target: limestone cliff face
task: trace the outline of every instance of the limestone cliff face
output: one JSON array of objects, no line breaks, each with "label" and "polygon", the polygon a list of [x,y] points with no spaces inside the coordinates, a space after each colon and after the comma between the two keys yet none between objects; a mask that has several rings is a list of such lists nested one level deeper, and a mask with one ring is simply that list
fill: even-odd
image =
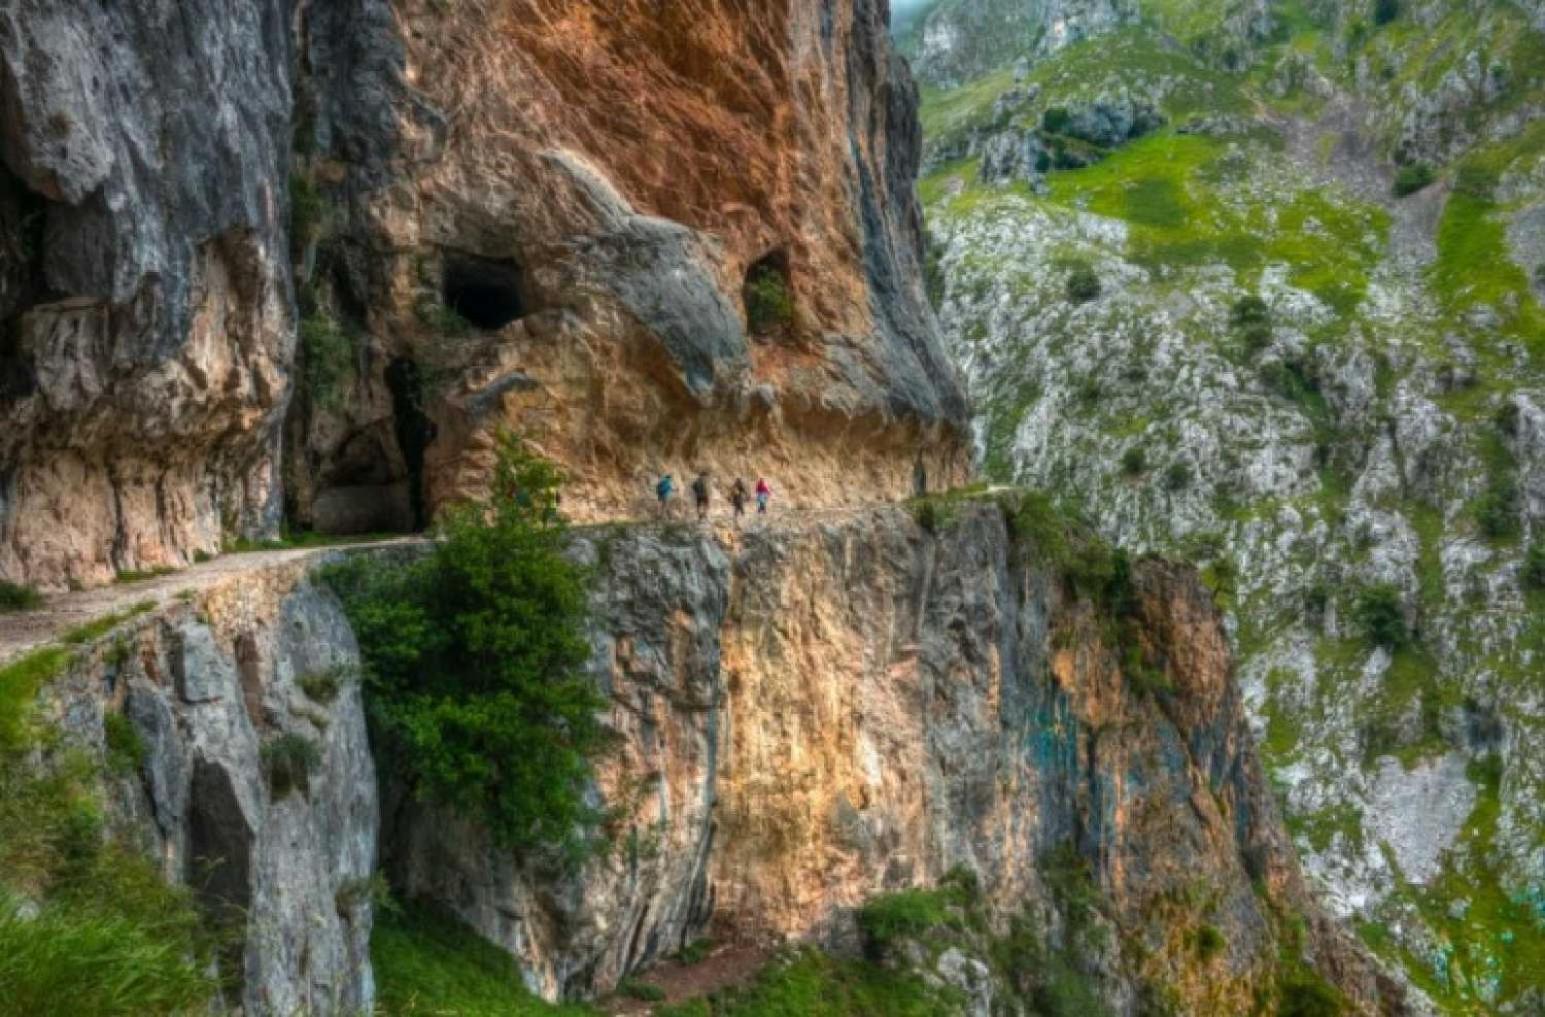
[{"label": "limestone cliff face", "polygon": [[[591,518],[631,512],[655,470],[767,473],[790,499],[811,505],[908,492],[920,463],[936,483],[962,476],[965,404],[921,289],[915,88],[888,41],[883,0],[779,0],[770,3],[528,0],[447,5],[420,0],[138,4],[107,11],[89,3],[23,0],[0,14],[0,414],[0,577],[50,586],[104,581],[120,570],[183,564],[232,537],[271,534],[286,504],[292,524],[340,531],[418,528],[438,505],[483,483],[490,434],[507,425],[531,437],[573,473],[570,513]],[[770,285],[769,314],[747,321],[747,279]]]},{"label": "limestone cliff face", "polygon": [[[292,510],[299,519],[327,528],[388,528],[480,485],[494,429],[514,427],[572,472],[565,508],[581,519],[634,513],[648,497],[656,471],[768,474],[798,503],[820,504],[908,492],[919,458],[936,480],[960,476],[967,464],[957,453],[966,408],[921,291],[919,217],[912,187],[919,155],[914,86],[887,39],[885,6],[875,0],[778,0],[766,3],[531,0],[462,6],[359,0],[310,12],[303,31],[305,168],[330,208],[305,270],[314,321],[347,334],[351,359],[337,395],[313,391],[291,419]],[[749,275],[770,274],[787,293],[786,322],[749,322],[743,291]]]},{"label": "limestone cliff face", "polygon": [[[377,786],[357,680],[359,657],[352,631],[333,597],[309,583],[305,564],[251,572],[124,630],[87,654],[46,695],[47,710],[72,743],[101,750],[106,712],[125,715],[146,749],[138,768],[112,780],[114,822],[160,861],[168,881],[191,886],[216,929],[235,923],[237,948],[220,956],[232,1003],[250,1014],[353,1014],[370,1011],[375,991],[369,954],[378,825]],[[273,745],[299,739],[315,747],[318,756],[308,777],[286,790],[269,777]],[[319,677],[337,679],[336,697],[312,692]]]},{"label": "limestone cliff face", "polygon": [[277,445],[293,343],[288,259],[285,254],[286,172],[291,100],[287,3],[273,0],[234,5],[211,0],[170,0],[113,6],[50,0],[21,0],[0,10],[0,425],[0,578],[53,585],[109,580],[115,570],[181,562],[196,550],[218,550],[222,533],[258,533],[278,522]]},{"label": "limestone cliff face", "polygon": [[[499,854],[477,831],[409,802],[388,809],[384,850],[390,873],[406,890],[438,899],[521,959],[532,986],[550,997],[608,988],[626,973],[710,931],[719,939],[848,938],[854,908],[879,892],[932,883],[956,865],[975,870],[1001,921],[1023,914],[1052,939],[1061,922],[1038,863],[1061,849],[1088,861],[1108,902],[1109,944],[1080,960],[1105,997],[1126,1012],[1144,983],[1167,985],[1190,1013],[1244,1013],[1275,976],[1289,914],[1309,918],[1309,958],[1369,1009],[1394,1005],[1370,970],[1311,906],[1248,735],[1218,614],[1192,572],[1153,562],[1136,570],[1142,654],[1162,673],[1161,691],[1139,691],[1109,637],[1108,617],[1074,596],[1011,537],[997,508],[969,509],[934,537],[897,509],[753,531],[730,543],[690,530],[586,537],[581,551],[601,569],[592,671],[610,694],[624,749],[604,766],[602,797],[623,813],[614,851],[575,877],[561,877]],[[1198,966],[1190,943],[1203,922],[1220,929],[1228,945],[1218,961]]]}]

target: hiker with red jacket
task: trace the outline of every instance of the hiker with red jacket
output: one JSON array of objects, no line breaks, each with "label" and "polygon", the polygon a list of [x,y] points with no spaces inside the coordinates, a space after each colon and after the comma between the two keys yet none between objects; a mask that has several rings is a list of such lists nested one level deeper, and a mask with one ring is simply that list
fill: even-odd
[{"label": "hiker with red jacket", "polygon": [[759,478],[755,488],[758,515],[765,515],[772,492],[771,488],[765,478]]}]

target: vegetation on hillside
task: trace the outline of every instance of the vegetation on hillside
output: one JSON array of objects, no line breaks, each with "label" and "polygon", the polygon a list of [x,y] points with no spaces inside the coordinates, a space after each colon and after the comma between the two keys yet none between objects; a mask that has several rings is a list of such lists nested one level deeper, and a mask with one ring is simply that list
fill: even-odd
[{"label": "vegetation on hillside", "polygon": [[575,861],[595,846],[592,834],[604,815],[587,800],[592,758],[610,742],[599,715],[603,700],[582,668],[590,651],[583,627],[587,612],[586,571],[565,557],[565,525],[557,507],[559,473],[508,436],[501,438],[490,498],[450,509],[439,522],[440,540],[427,556],[409,561],[362,554],[326,571],[358,635],[366,671],[364,687],[378,758],[392,766],[415,794],[485,825],[504,848],[555,851]]}]

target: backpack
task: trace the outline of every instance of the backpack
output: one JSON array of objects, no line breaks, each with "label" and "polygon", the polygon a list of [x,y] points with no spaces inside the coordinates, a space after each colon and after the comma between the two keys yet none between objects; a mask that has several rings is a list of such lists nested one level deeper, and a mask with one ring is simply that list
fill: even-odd
[{"label": "backpack", "polygon": [[695,496],[700,500],[706,500],[708,496],[708,486],[705,478],[699,477],[693,483],[692,488]]}]

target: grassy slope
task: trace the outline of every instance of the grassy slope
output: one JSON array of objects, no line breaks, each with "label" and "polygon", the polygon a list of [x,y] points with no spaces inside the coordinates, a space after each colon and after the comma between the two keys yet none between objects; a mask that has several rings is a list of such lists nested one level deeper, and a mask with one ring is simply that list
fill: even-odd
[{"label": "grassy slope", "polygon": [[[1192,270],[1225,264],[1242,290],[1254,289],[1265,266],[1284,265],[1291,284],[1314,294],[1336,314],[1312,339],[1335,344],[1350,334],[1379,335],[1381,327],[1365,318],[1364,299],[1386,256],[1390,223],[1386,210],[1332,191],[1300,186],[1284,197],[1231,186],[1271,158],[1270,142],[1180,136],[1171,129],[1124,148],[1094,168],[1050,175],[1048,194],[1037,197],[1022,185],[996,190],[974,185],[974,164],[945,165],[921,186],[931,217],[1012,217],[1026,202],[1043,214],[1082,208],[1128,224],[1122,258],[1150,270],[1149,290],[1185,289]],[[1537,123],[1512,138],[1475,147],[1438,172],[1453,188],[1437,233],[1438,255],[1424,279],[1438,316],[1391,332],[1390,338],[1436,350],[1446,331],[1475,336],[1466,323],[1483,306],[1498,316],[1497,337],[1518,342],[1533,355],[1534,368],[1522,376],[1503,346],[1476,337],[1481,383],[1443,399],[1445,408],[1470,425],[1480,460],[1486,462],[1487,424],[1500,396],[1537,378],[1545,351],[1545,315],[1529,284],[1528,267],[1511,262],[1504,238],[1505,217],[1517,208],[1500,198],[1497,183],[1539,164],[1545,155],[1545,124]],[[1496,781],[1483,789],[1464,841],[1438,885],[1410,896],[1410,902],[1445,939],[1436,956],[1400,957],[1448,1009],[1470,1013],[1478,994],[1505,1001],[1530,985],[1545,986],[1545,904],[1506,890],[1489,858],[1496,831]],[[1128,32],[1107,44],[1077,46],[1034,70],[1046,104],[1093,93],[1128,76],[1122,67],[1167,67],[1193,84],[1169,84],[1164,106],[1173,119],[1208,108],[1201,95],[1224,111],[1265,107],[1286,115],[1317,110],[1321,101],[1303,94],[1270,95],[1264,89],[1271,63],[1287,55],[1305,59],[1333,80],[1348,82],[1351,68],[1333,54],[1334,31],[1294,7],[1275,51],[1259,69],[1219,87],[1219,73]],[[1524,29],[1514,9],[1502,3],[1479,18],[1456,13],[1434,31],[1402,21],[1364,36],[1351,53],[1368,52],[1391,97],[1409,84],[1430,92],[1474,44],[1507,67],[1512,81],[1492,112],[1512,110],[1545,94],[1542,36]],[[1426,505],[1402,507],[1420,541],[1420,598],[1429,610],[1444,609],[1443,573],[1437,550],[1455,526],[1468,533],[1471,519],[1447,520]],[[1400,657],[1388,678],[1389,709],[1420,701],[1430,715],[1456,698],[1423,653]],[[1295,759],[1314,712],[1279,700],[1268,681],[1266,755],[1280,765]],[[1000,75],[946,97],[932,97],[925,114],[934,130],[978,122],[1005,83]],[[1006,472],[1003,448],[1038,393],[1001,392],[986,409],[989,471]],[[1362,843],[1360,815],[1336,809],[1292,819],[1295,830],[1322,851],[1337,833]],[[1367,655],[1360,647],[1324,646],[1321,653],[1320,697],[1333,696],[1339,683],[1354,681]],[[1537,684],[1538,674],[1505,656],[1486,665],[1507,680]],[[1322,499],[1332,515],[1346,503],[1345,481],[1328,475]],[[1242,618],[1241,652],[1266,644],[1271,633]],[[1400,952],[1375,924],[1364,930],[1369,943],[1393,957]],[[1240,520],[1269,518],[1277,506],[1240,506]],[[1400,753],[1407,762],[1442,745],[1429,739]],[[1379,73],[1379,64],[1402,47],[1406,58],[1398,69]],[[1038,266],[1003,265],[1008,285]],[[940,98],[948,102],[948,117],[935,114]],[[1219,336],[1198,333],[1199,342],[1218,342]],[[1166,16],[1160,3],[1149,11],[1162,21]]]}]

